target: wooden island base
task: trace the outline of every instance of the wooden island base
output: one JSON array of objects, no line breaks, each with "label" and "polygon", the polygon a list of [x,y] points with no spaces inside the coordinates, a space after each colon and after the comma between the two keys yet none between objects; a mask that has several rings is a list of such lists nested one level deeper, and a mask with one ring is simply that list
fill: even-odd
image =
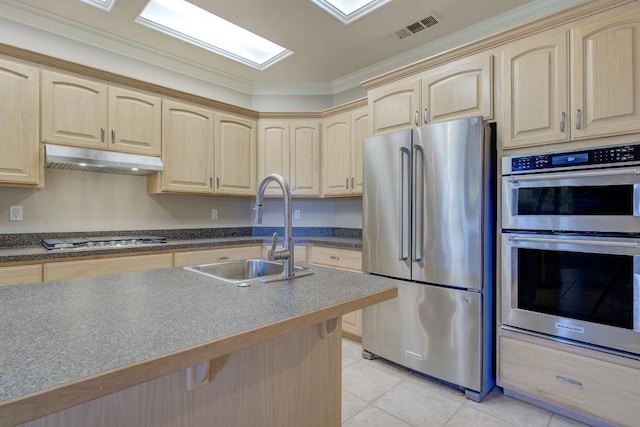
[{"label": "wooden island base", "polygon": [[[255,426],[291,427],[308,426],[341,426],[341,321],[322,322],[235,352],[203,364],[154,379],[20,425],[32,427],[102,427],[136,427]],[[196,384],[187,391],[187,377],[195,373]],[[335,323],[335,329],[328,334],[324,328],[331,329]],[[206,371],[209,367],[208,383]]]}]

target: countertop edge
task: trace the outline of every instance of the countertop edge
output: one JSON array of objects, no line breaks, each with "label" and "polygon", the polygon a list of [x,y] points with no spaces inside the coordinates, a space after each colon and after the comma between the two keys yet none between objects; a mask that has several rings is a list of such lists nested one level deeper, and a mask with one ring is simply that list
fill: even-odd
[{"label": "countertop edge", "polygon": [[395,287],[375,292],[337,304],[269,324],[237,334],[225,337],[134,364],[101,373],[72,382],[0,403],[0,425],[13,425],[29,421],[144,382],[170,374],[205,361],[214,359],[254,345],[377,303],[396,297],[399,291]]}]

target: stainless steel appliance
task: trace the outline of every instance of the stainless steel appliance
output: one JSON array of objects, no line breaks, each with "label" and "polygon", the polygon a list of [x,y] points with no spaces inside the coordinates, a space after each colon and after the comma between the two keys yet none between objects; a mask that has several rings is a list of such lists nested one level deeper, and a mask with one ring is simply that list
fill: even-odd
[{"label": "stainless steel appliance", "polygon": [[362,343],[365,357],[381,357],[465,389],[467,397],[480,401],[494,384],[493,363],[493,314],[495,210],[495,174],[492,161],[495,156],[494,126],[485,124],[479,116],[429,125],[418,129],[408,130],[367,138],[364,143],[363,242],[363,270],[371,274],[397,278],[398,298],[364,309]]},{"label": "stainless steel appliance", "polygon": [[503,159],[502,170],[503,205],[502,210],[502,322],[505,328],[514,328],[612,352],[623,352],[632,357],[640,357],[640,199],[640,166],[640,145],[626,145],[568,152],[551,153]]},{"label": "stainless steel appliance", "polygon": [[64,250],[94,248],[109,248],[125,246],[145,245],[152,244],[162,244],[167,242],[166,237],[145,235],[143,236],[111,236],[89,237],[57,238],[52,238],[42,239],[41,244],[44,249],[51,250]]}]

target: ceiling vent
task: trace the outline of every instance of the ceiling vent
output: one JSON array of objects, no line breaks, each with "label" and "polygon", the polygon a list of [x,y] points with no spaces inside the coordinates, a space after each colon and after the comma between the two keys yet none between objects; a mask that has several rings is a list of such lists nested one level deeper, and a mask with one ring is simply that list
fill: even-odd
[{"label": "ceiling vent", "polygon": [[395,32],[395,34],[399,39],[403,39],[421,31],[425,29],[433,26],[441,22],[440,18],[433,12],[427,17],[409,25]]}]

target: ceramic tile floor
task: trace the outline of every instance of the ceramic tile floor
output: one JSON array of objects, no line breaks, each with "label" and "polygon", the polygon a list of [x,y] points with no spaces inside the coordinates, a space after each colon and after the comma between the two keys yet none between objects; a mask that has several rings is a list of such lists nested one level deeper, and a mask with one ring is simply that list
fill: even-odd
[{"label": "ceramic tile floor", "polygon": [[426,379],[382,360],[366,360],[361,357],[361,344],[348,339],[343,339],[342,420],[343,427],[476,427],[506,427],[510,426],[543,427],[574,427],[587,425],[504,395],[498,389],[494,390],[480,403],[466,399],[462,392]]}]

